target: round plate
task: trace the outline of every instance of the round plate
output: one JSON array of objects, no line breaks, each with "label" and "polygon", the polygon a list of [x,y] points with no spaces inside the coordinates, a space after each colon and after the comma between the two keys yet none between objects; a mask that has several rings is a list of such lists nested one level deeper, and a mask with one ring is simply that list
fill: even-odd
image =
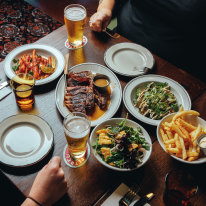
[{"label": "round plate", "polygon": [[[191,161],[187,161],[177,157],[173,155],[170,155],[166,150],[164,145],[163,140],[160,133],[160,125],[165,122],[170,122],[175,114],[173,113],[174,114],[170,114],[164,117],[160,123],[158,125],[156,132],[158,141],[160,145],[163,149],[166,152],[173,158],[181,162],[189,164],[201,164],[206,162],[206,156],[203,156],[197,159],[198,160]],[[206,121],[199,117],[192,119],[192,124],[198,126],[199,123],[203,128],[206,128]]]},{"label": "round plate", "polygon": [[89,139],[91,148],[91,150],[97,160],[103,165],[113,170],[120,171],[124,171],[122,172],[128,171],[135,170],[139,168],[145,164],[149,159],[152,152],[152,143],[149,135],[145,129],[142,126],[135,122],[131,120],[127,120],[125,125],[135,128],[140,127],[143,133],[143,136],[150,146],[150,150],[146,152],[146,154],[143,159],[142,164],[139,164],[138,167],[133,169],[119,168],[112,166],[103,161],[102,159],[96,151],[92,146],[95,144],[97,137],[97,136],[96,132],[99,130],[104,128],[109,125],[116,125],[120,123],[125,118],[113,118],[103,122],[99,125],[94,128],[91,134]]},{"label": "round plate", "polygon": [[128,43],[124,42],[126,43],[120,43],[113,46],[107,49],[104,55],[104,60],[107,66],[115,72],[122,75],[127,76],[136,76],[144,74],[146,72],[146,68],[152,69],[152,68],[154,64],[154,60],[153,56],[150,52],[150,51],[143,47],[137,44],[132,43]]},{"label": "round plate", "polygon": [[48,45],[38,44],[34,43],[36,44],[29,44],[21,46],[18,47],[10,52],[6,57],[4,63],[4,71],[8,78],[12,79],[15,75],[14,70],[13,72],[12,66],[14,65],[13,60],[14,59],[19,59],[24,54],[32,54],[33,49],[36,49],[36,53],[39,55],[47,57],[52,56],[54,56],[56,60],[56,65],[55,72],[45,79],[37,80],[36,81],[35,85],[42,85],[50,82],[59,77],[62,72],[63,71],[65,62],[64,57],[60,51],[55,48]]},{"label": "round plate", "polygon": [[177,82],[171,79],[164,76],[156,75],[143,75],[143,76],[132,79],[125,87],[123,93],[123,101],[128,111],[135,117],[143,122],[144,122],[151,125],[157,126],[161,120],[154,120],[144,116],[143,115],[139,113],[139,109],[138,108],[134,106],[133,101],[137,88],[144,88],[147,83],[150,82],[165,82],[169,85],[171,90],[170,90],[175,96],[177,100],[178,104],[183,106],[184,110],[190,110],[191,108],[191,100],[189,95],[185,89]]},{"label": "round plate", "polygon": [[[108,109],[107,110],[100,118],[94,121],[91,121],[91,126],[93,127],[110,118],[115,114],[119,107],[121,102],[122,96],[122,91],[120,83],[118,79],[114,73],[112,71],[105,67],[99,64],[93,63],[84,63],[75,66],[68,70],[71,71],[77,72],[84,71],[90,71],[94,74],[97,73],[104,74],[110,77],[111,83],[110,85],[111,89],[111,102]],[[63,117],[65,117],[69,114],[69,110],[67,108],[64,104],[64,93],[65,81],[64,76],[62,76],[59,81],[56,88],[55,94],[56,104],[59,111]]]},{"label": "round plate", "polygon": [[53,145],[53,133],[50,127],[47,122],[46,122],[41,118],[37,116],[33,115],[24,114],[22,115],[18,115],[12,116],[4,120],[0,124],[0,162],[10,166],[21,167],[30,165],[34,164],[39,161],[48,154],[51,149]]}]

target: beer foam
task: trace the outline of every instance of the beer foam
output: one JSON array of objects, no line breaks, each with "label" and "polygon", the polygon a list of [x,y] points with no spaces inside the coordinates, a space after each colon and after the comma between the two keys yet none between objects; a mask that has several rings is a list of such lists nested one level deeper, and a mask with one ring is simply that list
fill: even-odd
[{"label": "beer foam", "polygon": [[77,138],[82,138],[86,136],[89,132],[90,128],[88,122],[81,118],[77,117],[78,118],[73,118],[72,120],[68,121],[67,125],[66,126],[67,131],[66,132],[70,137]]},{"label": "beer foam", "polygon": [[85,18],[86,17],[86,13],[84,9],[77,7],[71,7],[73,8],[69,8],[64,12],[64,16],[69,20],[75,21],[79,21]]}]

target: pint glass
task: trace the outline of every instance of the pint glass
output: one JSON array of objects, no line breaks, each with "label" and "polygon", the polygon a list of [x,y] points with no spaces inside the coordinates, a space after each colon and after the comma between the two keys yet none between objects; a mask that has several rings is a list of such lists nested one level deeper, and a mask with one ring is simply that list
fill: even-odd
[{"label": "pint glass", "polygon": [[84,156],[86,152],[86,148],[87,142],[89,136],[90,130],[90,122],[88,119],[87,115],[84,114],[80,112],[73,112],[66,116],[63,123],[64,127],[64,131],[68,145],[69,152],[72,158],[74,159],[78,159]]},{"label": "pint glass", "polygon": [[67,30],[69,44],[70,44],[74,47],[78,47],[82,45],[83,41],[83,36],[86,19],[87,13],[86,15],[86,10],[82,5],[76,4],[70,4],[72,5],[68,5],[64,10],[64,19]]}]

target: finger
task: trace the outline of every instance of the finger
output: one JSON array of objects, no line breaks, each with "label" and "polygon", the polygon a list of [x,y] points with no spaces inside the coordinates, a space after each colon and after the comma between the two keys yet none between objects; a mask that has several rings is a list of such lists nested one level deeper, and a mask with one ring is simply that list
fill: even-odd
[{"label": "finger", "polygon": [[50,160],[49,164],[53,166],[54,167],[60,167],[61,165],[61,158],[59,156],[55,156]]},{"label": "finger", "polygon": [[110,21],[109,20],[104,22],[103,21],[102,27],[102,31],[105,31],[107,26],[108,26]]}]

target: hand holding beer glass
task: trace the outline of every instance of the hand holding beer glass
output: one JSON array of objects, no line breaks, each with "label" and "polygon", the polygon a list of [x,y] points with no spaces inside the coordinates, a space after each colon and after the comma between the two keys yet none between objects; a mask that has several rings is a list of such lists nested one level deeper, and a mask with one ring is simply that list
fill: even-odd
[{"label": "hand holding beer glass", "polygon": [[[87,141],[90,133],[90,129],[91,123],[86,115],[80,112],[74,112],[67,115],[64,119],[63,125],[64,127],[64,131],[68,145],[68,151],[75,164],[74,163],[73,167],[77,167],[81,166],[87,161],[89,154],[87,150],[89,147],[87,149]],[[78,160],[82,159],[81,160],[81,161]]]},{"label": "hand holding beer glass", "polygon": [[[70,4],[72,5],[68,5],[64,10],[64,18],[67,31],[68,35],[68,43],[66,40],[66,46],[71,49],[80,48],[83,46],[84,46],[83,37],[84,29],[87,15],[86,10],[82,5],[76,4]],[[84,38],[86,38],[85,36]]]}]

